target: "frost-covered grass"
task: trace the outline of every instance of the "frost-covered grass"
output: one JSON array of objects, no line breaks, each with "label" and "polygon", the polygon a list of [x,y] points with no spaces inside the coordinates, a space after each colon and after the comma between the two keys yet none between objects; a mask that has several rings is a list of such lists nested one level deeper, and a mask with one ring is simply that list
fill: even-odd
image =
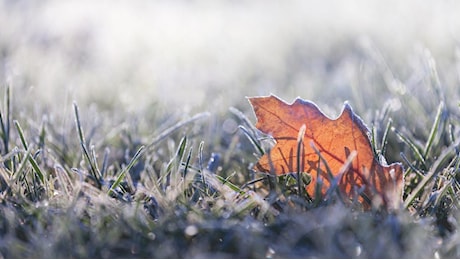
[{"label": "frost-covered grass", "polygon": [[[288,5],[257,3],[242,5],[227,3],[214,4],[194,3],[128,5],[119,3],[109,8],[104,2],[89,6],[77,3],[60,4],[51,1],[46,4],[1,1],[0,24],[10,24],[0,31],[0,154],[0,257],[151,257],[259,257],[368,257],[460,257],[460,244],[458,235],[459,181],[460,95],[455,44],[454,7],[446,3],[423,7],[393,3],[393,10],[362,3],[344,10],[295,2]],[[347,207],[333,198],[325,201],[308,201],[298,193],[294,179],[272,178],[252,170],[254,164],[271,142],[254,128],[255,118],[245,97],[271,93],[289,101],[297,96],[314,101],[330,116],[338,115],[345,99],[370,128],[375,152],[384,155],[388,163],[402,161],[406,170],[403,202],[395,212],[374,211],[364,212],[357,207]],[[404,20],[390,17],[394,14],[418,13],[423,16]],[[444,18],[425,27],[425,17]],[[388,24],[399,27],[398,34],[387,28]],[[316,14],[331,14],[337,21]]]}]

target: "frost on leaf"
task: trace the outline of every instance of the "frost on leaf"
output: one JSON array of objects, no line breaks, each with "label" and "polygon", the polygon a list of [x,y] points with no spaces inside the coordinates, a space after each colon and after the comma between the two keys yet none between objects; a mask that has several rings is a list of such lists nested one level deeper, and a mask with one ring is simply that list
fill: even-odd
[{"label": "frost on leaf", "polygon": [[[324,115],[314,103],[297,98],[292,104],[288,104],[273,95],[266,97],[253,97],[249,98],[257,119],[256,127],[261,131],[272,136],[276,141],[276,145],[267,153],[262,156],[255,167],[256,170],[281,175],[292,173],[305,172],[311,174],[311,183],[305,187],[310,197],[314,196],[318,178],[322,179],[321,193],[324,197],[332,182],[337,182],[339,190],[345,198],[353,199],[358,198],[365,208],[370,208],[373,202],[388,207],[397,207],[401,199],[403,180],[403,166],[399,163],[394,163],[390,165],[382,165],[374,156],[369,137],[369,131],[359,116],[354,113],[349,105],[345,104],[340,116],[336,119],[331,119]],[[298,138],[300,129],[303,137]]]}]

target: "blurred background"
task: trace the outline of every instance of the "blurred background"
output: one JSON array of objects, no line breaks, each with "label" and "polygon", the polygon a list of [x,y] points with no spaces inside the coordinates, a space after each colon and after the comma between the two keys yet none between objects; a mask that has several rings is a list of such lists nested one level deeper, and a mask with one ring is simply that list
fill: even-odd
[{"label": "blurred background", "polygon": [[[230,257],[234,256],[297,257],[375,257],[459,256],[458,231],[447,241],[436,234],[446,234],[458,224],[458,140],[460,136],[460,1],[448,0],[403,1],[395,0],[330,0],[314,1],[224,0],[95,1],[83,0],[52,1],[0,0],[0,119],[11,126],[11,131],[0,130],[0,148],[3,165],[12,165],[13,173],[1,168],[4,177],[0,209],[5,217],[0,218],[0,257],[109,257],[123,251],[143,257]],[[337,116],[346,100],[373,131],[375,148],[389,163],[397,161],[421,169],[406,175],[405,198],[413,195],[418,206],[403,214],[371,214],[345,210],[341,205],[302,212],[311,205],[298,196],[274,201],[271,185],[267,204],[263,203],[264,187],[256,188],[257,194],[238,198],[210,189],[195,178],[190,190],[184,185],[177,185],[179,177],[206,169],[245,190],[263,176],[251,170],[261,153],[237,126],[242,124],[250,133],[255,119],[246,97],[275,94],[289,103],[299,96],[316,102],[328,116]],[[106,200],[106,187],[100,190],[89,181],[81,182],[85,173],[94,172],[93,164],[104,172],[104,185],[111,185],[115,179],[128,192],[114,194],[120,200]],[[73,101],[78,104],[85,140],[76,132]],[[130,169],[125,182],[125,171],[141,145],[149,145],[139,161]],[[25,164],[26,159],[35,159],[49,180],[38,182],[37,166]],[[6,112],[5,86],[12,90],[12,115]],[[250,134],[267,150],[273,142],[255,132]],[[176,124],[202,112],[210,112],[208,117],[186,124]],[[84,140],[94,162],[90,166],[80,148]],[[213,255],[214,250],[225,248],[233,255]],[[145,219],[142,209],[147,209],[155,222]],[[11,120],[18,120],[25,135]],[[437,248],[444,248],[445,254],[438,254]],[[408,141],[402,142],[397,133]]]},{"label": "blurred background", "polygon": [[[245,96],[275,94],[288,101],[300,96],[329,106],[332,113],[339,112],[345,99],[352,101],[352,106],[362,111],[382,107],[391,96],[426,90],[419,82],[431,58],[435,61],[443,81],[458,85],[457,49],[460,38],[460,1],[341,1],[337,0],[317,1],[42,1],[18,1],[0,0],[0,84],[12,86],[17,100],[41,110],[70,111],[73,99],[80,104],[95,104],[101,109],[121,108],[127,113],[153,110],[192,113],[201,111],[226,112],[231,105],[246,110],[250,108]],[[406,83],[397,85],[388,82],[389,76]],[[445,95],[457,90],[451,86]],[[394,110],[401,106],[393,101]],[[368,101],[365,96],[373,93],[372,98]]]}]

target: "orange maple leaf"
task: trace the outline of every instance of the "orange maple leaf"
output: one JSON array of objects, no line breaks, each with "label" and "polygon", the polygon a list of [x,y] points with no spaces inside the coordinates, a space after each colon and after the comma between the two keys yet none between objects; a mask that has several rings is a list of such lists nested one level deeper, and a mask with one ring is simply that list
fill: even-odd
[{"label": "orange maple leaf", "polygon": [[318,178],[322,179],[321,193],[324,197],[332,182],[338,185],[339,190],[344,197],[350,199],[358,198],[365,208],[369,209],[372,204],[393,208],[398,206],[402,198],[403,168],[400,163],[394,163],[390,165],[382,165],[374,156],[369,137],[369,131],[360,118],[354,113],[349,105],[345,104],[341,115],[335,120],[326,117],[314,103],[297,98],[292,104],[288,104],[275,96],[271,95],[267,97],[253,97],[249,99],[257,118],[256,127],[261,131],[272,136],[276,141],[276,145],[259,159],[255,169],[264,172],[270,172],[279,175],[294,173],[309,173],[312,181],[306,186],[306,190],[310,196],[314,197],[317,186]]}]

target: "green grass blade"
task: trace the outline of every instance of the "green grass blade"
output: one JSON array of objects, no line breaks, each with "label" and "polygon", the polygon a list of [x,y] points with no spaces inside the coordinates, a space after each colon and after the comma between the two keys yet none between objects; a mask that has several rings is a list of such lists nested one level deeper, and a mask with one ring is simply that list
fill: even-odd
[{"label": "green grass blade", "polygon": [[16,120],[14,120],[14,124],[17,130],[22,144],[25,150],[28,150],[28,145],[26,140],[25,139],[24,135],[23,130],[20,125],[18,121]]},{"label": "green grass blade", "polygon": [[392,123],[392,119],[390,118],[388,121],[387,125],[386,123],[385,131],[384,131],[381,143],[381,153],[384,157],[385,156],[386,148],[387,144],[388,134],[391,128]]},{"label": "green grass blade", "polygon": [[256,178],[258,179],[251,180],[245,183],[241,186],[241,189],[245,189],[244,188],[249,186],[258,182],[263,181],[267,179],[267,176],[263,176],[265,177]]},{"label": "green grass blade", "polygon": [[441,102],[438,107],[437,113],[427,141],[426,145],[423,152],[423,157],[426,158],[432,146],[434,140],[438,132],[442,116],[442,114],[444,110],[444,102]]},{"label": "green grass blade", "polygon": [[239,127],[240,131],[241,129],[247,138],[248,136],[248,138],[253,146],[255,147],[259,154],[260,155],[264,155],[265,153],[264,149],[262,147],[258,141],[253,136],[245,127],[240,125]]},{"label": "green grass blade", "polygon": [[187,138],[185,135],[181,140],[176,155],[178,161],[181,162],[184,156],[187,143]]},{"label": "green grass blade", "polygon": [[244,190],[241,189],[236,185],[232,183],[228,180],[232,175],[226,178],[223,177],[218,175],[214,175],[222,184],[227,186],[232,190],[241,194],[245,194]]},{"label": "green grass blade", "polygon": [[419,169],[414,166],[408,159],[405,155],[405,154],[401,152],[400,155],[403,160],[409,167],[409,169],[416,173],[419,177],[423,177],[425,175],[422,171],[422,170]]},{"label": "green grass blade", "polygon": [[0,126],[2,131],[0,136],[1,136],[2,141],[5,149],[5,151],[3,151],[3,154],[7,154],[8,152],[8,133],[7,135],[8,130],[6,129],[6,125],[3,118],[3,114],[1,110],[0,112]]},{"label": "green grass blade", "polygon": [[100,172],[99,172],[95,162],[93,162],[86,146],[86,143],[80,119],[78,105],[74,102],[73,104],[75,117],[76,125],[77,130],[80,142],[80,145],[83,152],[84,157],[90,168],[91,175],[92,175],[95,181],[98,188],[100,189],[102,186],[101,176]]},{"label": "green grass blade", "polygon": [[[455,139],[454,128],[453,130],[454,126],[451,124],[449,124],[448,129],[450,141],[452,143],[456,143],[456,137]],[[460,154],[459,144],[455,146],[455,151],[457,155]]]},{"label": "green grass blade", "polygon": [[378,155],[377,149],[378,151],[377,142],[377,133],[375,125],[374,124],[371,128],[371,146],[373,151],[374,157],[377,157]]},{"label": "green grass blade", "polygon": [[[437,170],[440,165],[444,160],[444,156],[437,159],[433,164],[428,173],[428,174],[424,175],[422,179],[413,191],[409,195],[404,202],[404,208],[408,208],[411,204],[419,195],[424,189],[429,182],[430,181],[439,173]],[[448,168],[452,166],[457,160],[457,158],[454,158],[451,162],[446,168]]]},{"label": "green grass blade", "polygon": [[189,166],[190,168],[190,164],[193,148],[191,147],[188,154],[186,161],[184,165],[184,170],[183,175],[184,181],[188,172]]},{"label": "green grass blade", "polygon": [[199,163],[199,169],[201,177],[201,179],[204,189],[204,190],[207,195],[209,190],[207,184],[205,174],[203,168],[203,157],[204,141],[201,141],[199,145],[198,151]]},{"label": "green grass blade", "polygon": [[90,153],[91,157],[91,161],[92,163],[96,174],[102,179],[102,175],[97,163],[97,157],[95,149],[94,145],[93,147],[92,145],[90,149],[91,155]]},{"label": "green grass blade", "polygon": [[141,146],[130,161],[129,163],[120,173],[113,184],[111,186],[108,192],[108,196],[113,195],[113,193],[118,186],[119,186],[121,182],[124,178],[126,174],[134,165],[140,157],[142,154],[143,149],[144,151],[145,146]]},{"label": "green grass blade", "polygon": [[169,128],[163,131],[156,137],[150,143],[146,148],[150,148],[163,140],[172,133],[186,125],[203,118],[207,117],[211,114],[207,112],[197,114],[191,118],[181,121]]},{"label": "green grass blade", "polygon": [[83,131],[81,124],[79,113],[79,108],[75,101],[73,104],[74,110],[75,118],[77,129],[77,130],[81,144],[86,146],[86,141],[84,136]]},{"label": "green grass blade", "polygon": [[104,151],[103,161],[102,163],[101,172],[100,170],[102,178],[104,178],[107,171],[108,166],[108,162],[110,151],[109,147],[108,149],[107,147]]},{"label": "green grass blade", "polygon": [[186,184],[187,185],[186,179],[187,175],[190,165],[191,158],[193,149],[193,147],[192,146],[189,150],[189,152],[184,165],[183,176],[183,188],[185,197],[187,194]]},{"label": "green grass blade", "polygon": [[22,159],[21,159],[17,168],[13,173],[12,175],[12,179],[15,181],[16,181],[23,177],[22,176],[21,173],[23,173],[27,162],[30,155],[30,150],[26,150],[24,155]]},{"label": "green grass blade", "polygon": [[412,141],[407,138],[401,133],[396,129],[393,126],[392,129],[394,133],[405,143],[406,143],[413,152],[417,160],[423,165],[425,169],[427,169],[424,156],[422,154],[417,146]]},{"label": "green grass blade", "polygon": [[168,163],[166,167],[166,175],[168,175],[173,171],[177,170],[177,166],[178,166],[181,164],[184,153],[186,147],[187,139],[186,137],[183,137],[180,142],[179,146],[177,149],[175,156],[172,157]]},{"label": "green grass blade", "polygon": [[[37,163],[33,156],[31,156],[29,152],[27,154],[27,156],[29,161],[32,167],[36,173],[42,183],[44,183],[44,177],[43,173]],[[16,128],[22,144],[25,150],[27,151],[29,151],[29,147],[25,138],[23,130],[17,120],[14,120],[14,124]]]},{"label": "green grass blade", "polygon": [[5,107],[4,109],[5,113],[4,114],[1,110],[0,113],[0,124],[2,132],[1,135],[4,147],[4,149],[3,154],[7,154],[9,151],[10,126],[11,112],[11,94],[10,87],[11,86],[7,85],[5,91]]},{"label": "green grass blade", "polygon": [[34,158],[29,154],[29,161],[41,182],[44,183],[45,179],[44,180],[44,175],[38,164]]}]

